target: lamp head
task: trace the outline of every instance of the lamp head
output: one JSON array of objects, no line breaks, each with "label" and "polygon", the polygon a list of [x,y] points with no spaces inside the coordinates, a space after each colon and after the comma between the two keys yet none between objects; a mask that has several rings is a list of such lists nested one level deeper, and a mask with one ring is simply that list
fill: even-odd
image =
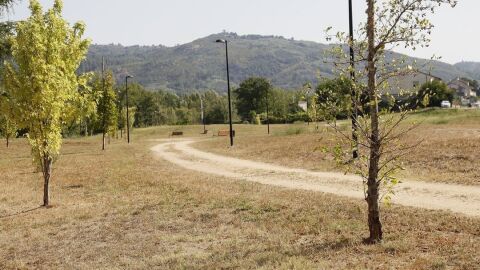
[{"label": "lamp head", "polygon": [[227,41],[223,39],[219,39],[215,41],[217,42],[215,43],[226,43]]},{"label": "lamp head", "polygon": [[127,75],[126,78],[129,79],[134,77],[130,75]]}]

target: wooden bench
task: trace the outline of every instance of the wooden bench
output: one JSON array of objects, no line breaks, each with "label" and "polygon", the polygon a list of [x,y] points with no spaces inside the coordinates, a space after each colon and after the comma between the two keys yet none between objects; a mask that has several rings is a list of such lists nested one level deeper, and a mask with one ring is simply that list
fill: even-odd
[{"label": "wooden bench", "polygon": [[172,136],[183,136],[183,131],[173,131],[171,135]]},{"label": "wooden bench", "polygon": [[[222,137],[229,136],[229,130],[219,130],[218,132],[218,136]],[[233,137],[235,137],[235,130],[233,130],[232,133]]]}]

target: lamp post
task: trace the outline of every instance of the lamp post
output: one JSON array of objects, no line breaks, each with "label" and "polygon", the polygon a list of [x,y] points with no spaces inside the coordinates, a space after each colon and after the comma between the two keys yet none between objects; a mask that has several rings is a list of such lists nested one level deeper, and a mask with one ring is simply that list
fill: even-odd
[{"label": "lamp post", "polygon": [[[102,57],[102,91],[104,96],[102,100],[103,110],[106,110],[106,106],[105,101],[106,97],[105,78],[105,59],[106,58]],[[106,111],[103,111],[102,124],[102,151],[106,150],[105,149],[106,141],[106,135],[107,131],[106,124]]]},{"label": "lamp post", "polygon": [[269,92],[267,88],[266,93],[266,109],[267,125],[267,129],[269,135],[270,133],[270,128],[269,111],[269,100],[268,96]]},{"label": "lamp post", "polygon": [[203,133],[206,134],[206,129],[205,118],[204,107],[203,100],[201,96],[202,95],[199,95],[201,108],[201,118],[203,126]]},{"label": "lamp post", "polygon": [[216,43],[223,43],[225,44],[226,56],[227,79],[228,91],[228,104],[229,114],[230,140],[230,144],[232,147],[234,143],[233,140],[233,132],[232,117],[231,98],[230,80],[229,75],[229,70],[228,51],[228,41],[223,39],[220,39],[216,40]]},{"label": "lamp post", "polygon": [[129,145],[130,141],[130,127],[129,110],[128,93],[128,79],[133,78],[133,76],[129,75],[128,74],[125,78],[125,82],[126,100],[126,107],[127,113],[126,117],[127,123],[127,142]]},{"label": "lamp post", "polygon": [[354,85],[355,81],[355,58],[353,45],[354,41],[353,24],[353,11],[352,0],[348,0],[349,2],[349,32],[350,54],[350,75],[352,83],[351,85],[352,89],[351,88],[352,104],[352,113],[351,117],[352,123],[352,132],[353,150],[352,155],[353,159],[358,159],[358,134],[357,136],[358,124],[357,119],[358,115],[357,100],[357,96]]}]

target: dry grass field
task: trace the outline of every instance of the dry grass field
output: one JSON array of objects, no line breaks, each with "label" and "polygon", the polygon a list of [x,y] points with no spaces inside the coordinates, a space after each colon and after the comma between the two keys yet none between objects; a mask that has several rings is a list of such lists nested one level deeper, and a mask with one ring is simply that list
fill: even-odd
[{"label": "dry grass field", "polygon": [[[61,158],[55,166],[51,190],[53,207],[49,209],[37,208],[42,203],[41,175],[34,172],[27,145],[22,139],[15,140],[9,149],[1,148],[0,163],[0,269],[215,269],[219,268],[304,269],[478,269],[480,264],[480,220],[460,215],[395,206],[384,209],[385,242],[375,246],[362,245],[362,239],[367,233],[365,203],[322,193],[291,190],[232,180],[177,168],[155,157],[149,149],[157,143],[153,139],[166,138],[174,126],[135,130],[132,145],[114,139],[106,152],[100,151],[100,137],[65,140]],[[452,115],[428,115],[425,125],[412,136],[427,137],[427,141],[408,158],[406,176],[433,181],[478,184],[476,146],[480,145],[480,119],[464,112]],[[317,134],[303,125],[273,126],[273,136],[263,135],[264,127],[252,126],[237,126],[237,143],[234,149],[227,149],[227,139],[208,136],[198,147],[230,155],[319,170],[335,168],[328,156],[314,150],[317,145],[329,141],[323,133]],[[200,136],[201,127],[182,127],[187,136]],[[210,130],[219,130],[222,126],[211,126]]]},{"label": "dry grass field", "polygon": [[[480,122],[480,110],[432,110],[413,115],[408,121],[423,122],[420,126],[406,136],[405,140],[409,145],[419,141],[423,143],[411,150],[411,154],[403,159],[405,171],[401,172],[401,178],[426,181],[472,185],[480,185]],[[236,139],[234,148],[225,147],[229,143],[223,138],[216,138],[196,144],[198,148],[225,155],[229,155],[247,159],[270,162],[292,167],[306,168],[321,171],[341,171],[345,170],[337,165],[332,155],[321,150],[325,147],[333,147],[338,140],[331,129],[322,123],[317,131],[314,125],[298,124],[294,125],[271,125],[271,136],[266,135],[267,130],[265,126],[254,129],[237,126],[239,135]]]}]

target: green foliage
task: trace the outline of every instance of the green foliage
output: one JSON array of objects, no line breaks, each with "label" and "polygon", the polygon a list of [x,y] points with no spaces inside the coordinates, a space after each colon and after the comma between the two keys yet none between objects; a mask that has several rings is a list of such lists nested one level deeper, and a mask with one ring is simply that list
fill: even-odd
[{"label": "green foliage", "polygon": [[17,134],[17,127],[15,123],[9,118],[4,115],[0,115],[0,135],[3,137],[7,139],[7,143],[8,145],[8,140],[12,138],[15,138]]},{"label": "green foliage", "polygon": [[454,91],[447,86],[443,81],[434,80],[433,81],[425,83],[421,86],[417,94],[411,104],[417,104],[422,107],[440,107],[442,101],[447,100],[453,103],[454,95]]},{"label": "green foliage", "polygon": [[351,96],[353,84],[352,84],[351,80],[343,76],[335,79],[325,79],[317,86],[316,90],[318,109],[322,117],[323,118],[329,120],[333,118],[342,119],[348,118],[351,114],[352,100]]},{"label": "green foliage", "polygon": [[14,104],[8,93],[2,91],[0,94],[0,135],[5,138],[6,138],[7,142],[7,147],[10,138],[16,137],[18,128],[13,114]]},{"label": "green foliage", "polygon": [[253,77],[242,82],[239,87],[234,92],[235,105],[236,105],[238,114],[242,121],[247,121],[253,123],[257,122],[257,116],[260,116],[260,119],[264,124],[267,120],[267,101],[268,99],[269,117],[268,115],[270,123],[286,123],[306,119],[298,106],[298,102],[301,97],[295,92],[272,87],[270,83],[265,78]]},{"label": "green foliage", "polygon": [[[205,120],[206,124],[212,124],[225,123],[228,116],[228,105],[226,97],[213,91],[207,91],[201,94],[197,93],[182,95],[177,95],[169,91],[148,91],[140,85],[136,83],[129,84],[129,105],[136,108],[135,127],[143,127],[155,125],[173,125],[196,124],[201,123],[201,98],[204,102]],[[124,107],[126,103],[125,88],[118,89],[119,97],[119,106]]]},{"label": "green foliage", "polygon": [[208,91],[203,94],[204,105],[205,107],[205,122],[208,124],[222,124],[228,122],[228,101],[226,97],[220,95],[214,91]]},{"label": "green foliage", "polygon": [[115,90],[115,82],[113,77],[113,73],[110,71],[105,73],[105,78],[100,77],[98,74],[93,83],[93,87],[97,93],[101,93],[100,97],[98,101],[97,113],[98,117],[96,117],[100,131],[113,136],[116,132],[118,125],[117,96]]},{"label": "green foliage", "polygon": [[246,121],[255,122],[254,118],[256,117],[252,118],[251,112],[258,114],[266,112],[267,101],[268,101],[270,96],[269,93],[271,91],[272,87],[270,83],[267,79],[258,77],[251,77],[240,84],[239,88],[235,89],[234,92],[236,96],[236,104],[238,115],[241,117],[242,121]]},{"label": "green foliage", "polygon": [[13,104],[13,114],[18,125],[22,128],[28,129],[28,138],[31,145],[34,159],[46,175],[55,157],[59,154],[62,138],[62,128],[66,125],[69,115],[73,111],[79,97],[79,85],[85,85],[87,77],[83,76],[78,76],[76,72],[89,47],[89,41],[82,39],[85,27],[82,23],[76,23],[72,28],[61,16],[63,2],[59,0],[55,0],[53,8],[44,13],[38,0],[30,0],[31,16],[26,20],[18,23],[16,27],[16,36],[11,39],[13,61],[7,64],[4,77],[7,94]]}]

